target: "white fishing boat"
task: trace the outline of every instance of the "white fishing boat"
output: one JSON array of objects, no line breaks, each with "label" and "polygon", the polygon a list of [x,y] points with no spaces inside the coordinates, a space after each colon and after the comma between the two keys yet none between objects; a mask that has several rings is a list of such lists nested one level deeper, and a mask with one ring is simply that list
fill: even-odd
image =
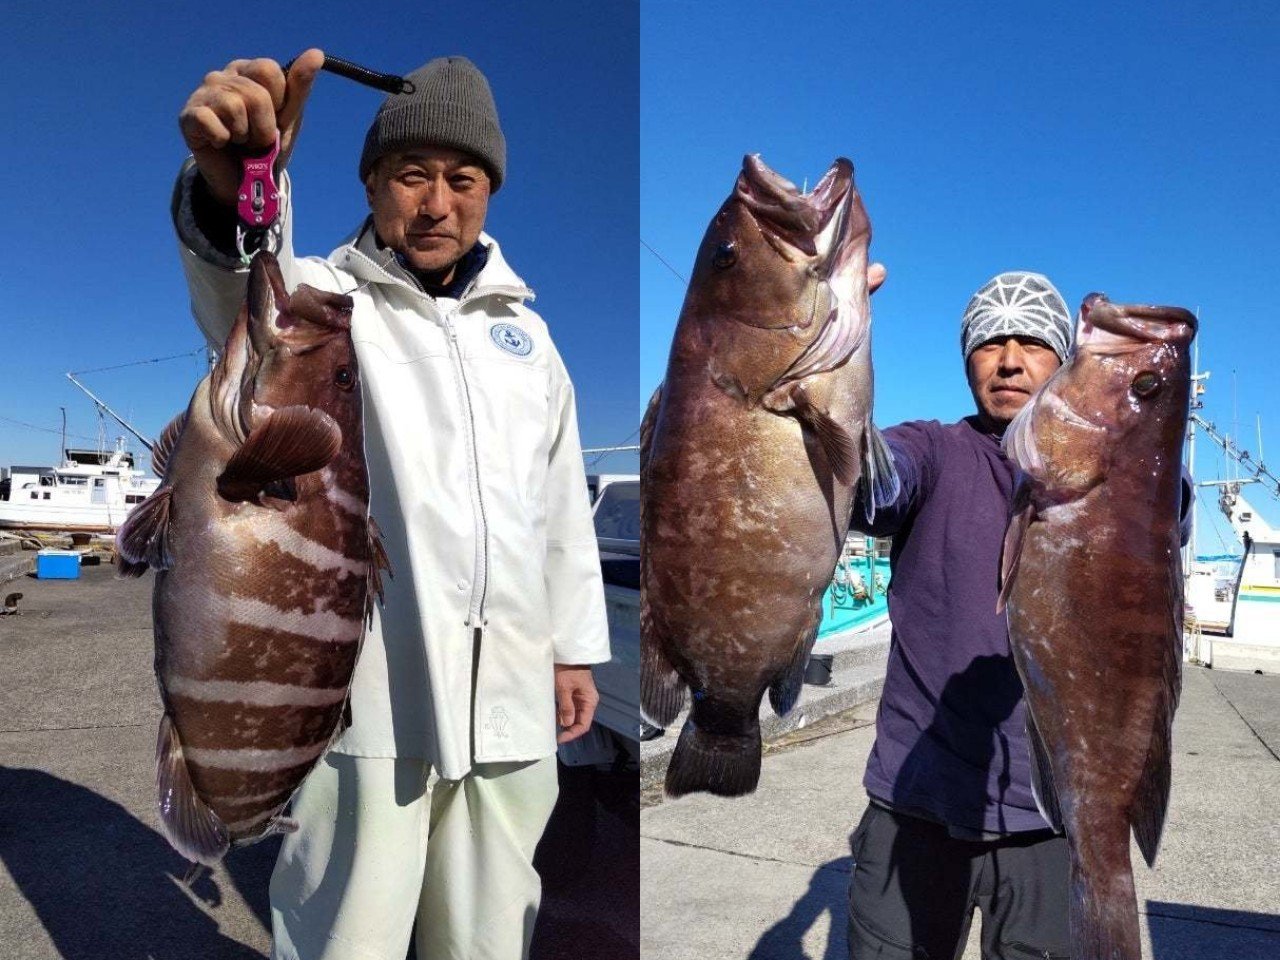
[{"label": "white fishing boat", "polygon": [[15,465],[0,469],[0,530],[45,531],[83,533],[114,533],[130,512],[160,485],[160,480],[137,467],[133,455],[120,437],[113,451],[66,449],[62,464],[56,467]]},{"label": "white fishing boat", "polygon": [[1216,444],[1232,463],[1237,476],[1223,480],[1196,481],[1197,497],[1205,501],[1216,492],[1216,504],[1239,542],[1240,552],[1208,556],[1197,554],[1195,520],[1184,561],[1187,616],[1185,658],[1214,667],[1272,671],[1280,670],[1280,530],[1270,525],[1242,491],[1255,483],[1258,490],[1280,500],[1280,482],[1262,462],[1260,423],[1259,428],[1259,454],[1256,460],[1200,414],[1207,372],[1193,376],[1192,410],[1188,434],[1188,469],[1195,475],[1195,437],[1200,431]]}]

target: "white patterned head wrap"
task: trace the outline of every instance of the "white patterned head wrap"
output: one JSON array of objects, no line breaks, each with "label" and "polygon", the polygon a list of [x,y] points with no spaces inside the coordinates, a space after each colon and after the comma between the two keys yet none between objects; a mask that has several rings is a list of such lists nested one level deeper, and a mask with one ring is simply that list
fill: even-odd
[{"label": "white patterned head wrap", "polygon": [[1044,341],[1064,362],[1071,345],[1075,325],[1064,300],[1052,283],[1042,274],[1023,271],[1011,271],[999,274],[987,282],[973,295],[963,314],[961,332],[961,347],[966,361],[975,348],[988,341],[1011,336],[1025,336]]}]

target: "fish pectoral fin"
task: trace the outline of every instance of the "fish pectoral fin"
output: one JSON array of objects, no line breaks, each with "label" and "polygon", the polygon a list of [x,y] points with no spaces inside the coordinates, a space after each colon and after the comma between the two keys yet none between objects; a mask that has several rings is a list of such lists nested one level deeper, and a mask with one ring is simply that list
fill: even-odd
[{"label": "fish pectoral fin", "polygon": [[165,427],[151,452],[152,469],[158,477],[163,478],[167,475],[168,464],[183,429],[187,420],[187,412],[183,411],[173,418]]},{"label": "fish pectoral fin", "polygon": [[229,831],[222,821],[198,795],[191,780],[179,738],[170,716],[166,713],[161,719],[157,748],[157,799],[162,828],[171,845],[188,860],[212,866],[219,862],[230,847]]},{"label": "fish pectoral fin", "polygon": [[797,380],[765,395],[763,405],[770,411],[781,414],[793,414],[800,421],[801,425],[815,436],[838,482],[845,486],[852,485],[858,474],[857,461],[857,446],[852,435],[831,417],[829,413],[814,400],[802,382]]},{"label": "fish pectoral fin", "polygon": [[341,449],[342,431],[328,414],[310,407],[298,405],[276,409],[253,429],[217,479],[217,491],[224,499],[234,502],[257,499],[271,485],[320,469],[329,463]]},{"label": "fish pectoral fin", "polygon": [[122,577],[139,577],[150,567],[169,570],[173,564],[169,541],[169,533],[172,487],[163,486],[134,508],[118,531],[116,540],[118,573]]},{"label": "fish pectoral fin", "polygon": [[1011,512],[1002,547],[1000,574],[1000,590],[996,606],[997,615],[1004,613],[1018,569],[1027,531],[1035,517],[1035,508],[1028,479],[1024,477],[1015,490]]},{"label": "fish pectoral fin", "polygon": [[1039,810],[1046,821],[1059,834],[1064,833],[1063,818],[1059,801],[1054,784],[1051,765],[1048,754],[1030,711],[1027,711],[1026,732],[1030,746],[1031,760],[1031,784],[1033,796]]},{"label": "fish pectoral fin", "polygon": [[860,477],[858,494],[862,501],[868,524],[873,522],[877,508],[889,506],[897,500],[901,487],[892,452],[880,431],[868,420],[864,428],[863,447],[863,469]]}]

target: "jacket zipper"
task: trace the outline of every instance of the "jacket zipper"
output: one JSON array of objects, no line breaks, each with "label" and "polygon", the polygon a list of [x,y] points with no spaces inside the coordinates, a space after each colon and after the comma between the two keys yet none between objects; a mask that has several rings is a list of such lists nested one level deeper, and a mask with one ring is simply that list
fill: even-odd
[{"label": "jacket zipper", "polygon": [[472,490],[473,506],[478,528],[471,602],[466,623],[477,628],[483,624],[483,606],[487,591],[488,555],[488,525],[481,491],[480,472],[474,415],[469,386],[461,356],[457,333],[452,314],[444,314],[444,319],[459,380],[468,424],[468,442],[472,465],[473,485]]},{"label": "jacket zipper", "polygon": [[[442,318],[449,338],[456,371],[461,387],[461,396],[466,413],[473,482],[472,495],[473,513],[478,525],[477,548],[473,571],[472,595],[465,624],[479,629],[485,622],[483,615],[488,583],[488,528],[480,482],[480,471],[474,414],[469,387],[453,317],[462,308],[478,285],[480,276],[475,277],[459,297],[455,310],[447,314],[439,310],[438,301],[416,284],[411,285],[389,273],[386,267],[373,261],[357,249],[351,253],[357,255],[378,269],[393,282],[400,283],[430,302]],[[494,285],[485,289],[485,295],[503,295],[522,300],[532,298],[533,292],[527,288]]]}]

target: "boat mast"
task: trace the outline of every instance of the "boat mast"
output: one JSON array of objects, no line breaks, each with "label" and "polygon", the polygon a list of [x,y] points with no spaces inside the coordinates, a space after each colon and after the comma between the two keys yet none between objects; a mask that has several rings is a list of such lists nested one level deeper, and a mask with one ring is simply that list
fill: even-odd
[{"label": "boat mast", "polygon": [[102,410],[110,415],[144,445],[148,451],[152,451],[154,447],[154,442],[143,435],[74,377],[69,371],[66,375],[67,379],[81,390]]},{"label": "boat mast", "polygon": [[[1188,440],[1187,469],[1191,477],[1193,494],[1195,489],[1195,446],[1198,417],[1197,413],[1203,406],[1203,401],[1199,398],[1206,392],[1203,382],[1209,378],[1210,372],[1199,372],[1198,367],[1199,340],[1193,344],[1193,368],[1191,380],[1190,413],[1188,420]],[[1196,504],[1193,503],[1191,510],[1190,527],[1188,543],[1184,550],[1183,570],[1185,579],[1190,577],[1196,554],[1197,521],[1196,514]],[[1197,321],[1199,317],[1199,307],[1196,311]]]}]

